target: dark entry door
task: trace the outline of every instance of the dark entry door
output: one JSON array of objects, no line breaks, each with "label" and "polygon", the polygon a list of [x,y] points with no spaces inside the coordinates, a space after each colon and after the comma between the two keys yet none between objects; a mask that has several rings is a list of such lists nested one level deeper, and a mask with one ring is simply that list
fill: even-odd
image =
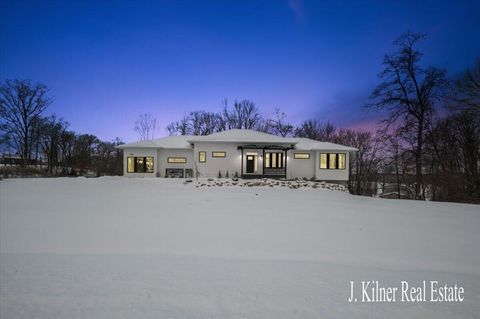
[{"label": "dark entry door", "polygon": [[246,167],[246,173],[254,173],[255,163],[255,157],[251,155],[249,155],[247,156]]}]

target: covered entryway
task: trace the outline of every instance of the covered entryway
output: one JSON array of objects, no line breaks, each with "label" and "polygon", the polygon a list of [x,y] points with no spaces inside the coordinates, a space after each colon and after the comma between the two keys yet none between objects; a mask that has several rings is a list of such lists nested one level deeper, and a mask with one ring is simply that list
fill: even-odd
[{"label": "covered entryway", "polygon": [[242,151],[241,158],[242,159],[241,166],[241,174],[242,178],[260,178],[264,177],[273,178],[286,178],[287,160],[286,152],[294,146],[288,145],[266,145],[248,144],[237,147]]}]

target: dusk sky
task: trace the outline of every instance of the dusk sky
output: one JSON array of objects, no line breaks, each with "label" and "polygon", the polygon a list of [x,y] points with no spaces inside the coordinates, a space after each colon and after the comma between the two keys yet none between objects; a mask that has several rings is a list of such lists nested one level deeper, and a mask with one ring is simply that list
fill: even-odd
[{"label": "dusk sky", "polygon": [[223,99],[234,100],[249,99],[255,102],[265,116],[271,115],[275,108],[281,108],[295,124],[308,118],[332,122],[344,127],[369,128],[376,115],[361,110],[377,82],[383,55],[393,50],[392,42],[406,30],[427,33],[427,39],[422,45],[425,64],[447,68],[451,77],[471,65],[480,55],[480,1],[303,1],[299,0],[251,1],[11,1],[0,0],[0,79],[27,79],[47,85],[54,100],[49,110],[66,119],[75,132],[94,134],[107,141],[117,136],[128,142],[137,139],[132,127],[140,112],[150,112],[159,119],[160,128],[157,137],[166,135],[165,125],[194,110],[221,111]]}]

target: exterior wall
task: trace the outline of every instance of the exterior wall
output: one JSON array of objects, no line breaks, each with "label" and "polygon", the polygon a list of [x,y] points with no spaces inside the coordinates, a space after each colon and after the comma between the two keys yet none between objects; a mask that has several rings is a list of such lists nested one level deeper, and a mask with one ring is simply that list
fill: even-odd
[{"label": "exterior wall", "polygon": [[[316,156],[315,152],[304,151],[296,150],[289,150],[287,153],[287,179],[301,178],[305,178],[310,179],[315,177],[315,160]],[[294,153],[306,153],[310,154],[310,159],[294,159]]]},{"label": "exterior wall", "polygon": [[[238,144],[234,143],[213,142],[197,142],[194,146],[194,157],[195,165],[200,177],[217,177],[220,170],[223,177],[228,172],[230,177],[234,176],[236,171],[240,177],[241,171],[241,150],[237,149]],[[206,151],[206,163],[200,163],[198,159],[199,153],[201,151]],[[226,152],[226,158],[216,158],[212,157],[212,152]]]},{"label": "exterior wall", "polygon": [[[156,160],[159,174],[160,172],[160,177],[165,177],[167,168],[171,168],[194,169],[194,165],[193,150],[191,149],[158,149],[158,160]],[[187,160],[186,163],[168,163],[167,161],[168,157],[186,157]]]},{"label": "exterior wall", "polygon": [[[202,142],[197,142],[192,150],[186,149],[162,149],[134,148],[124,149],[123,168],[124,176],[135,177],[155,177],[158,172],[161,177],[165,177],[166,168],[173,168],[192,169],[194,176],[197,169],[200,177],[217,177],[219,170],[224,177],[227,171],[231,178],[237,172],[240,177],[242,171],[241,169],[242,161],[241,157],[242,151],[237,149],[238,143]],[[311,152],[296,150],[289,150],[287,153],[287,179],[300,178],[305,178],[309,179],[313,177],[317,180],[330,181],[348,181],[349,177],[350,152],[316,151]],[[127,173],[127,157],[131,156],[154,156],[154,173]],[[346,169],[340,170],[320,169],[320,153],[346,153]],[[243,172],[246,173],[246,152],[254,152],[258,153],[258,169],[256,174],[262,175],[263,171],[263,150],[250,150],[244,149]],[[187,163],[167,163],[167,157],[187,157]],[[294,159],[294,153],[310,153],[310,159]],[[226,152],[226,158],[216,158],[212,157],[212,151]],[[206,151],[206,163],[199,163],[198,156],[200,151]]]},{"label": "exterior wall", "polygon": [[[145,148],[146,149],[140,148],[131,148],[129,149],[124,149],[123,152],[124,156],[123,157],[123,168],[124,176],[135,177],[154,177],[158,171],[157,154],[157,149]],[[132,156],[137,157],[141,157],[154,156],[154,173],[127,173],[127,158]]]},{"label": "exterior wall", "polygon": [[[349,174],[350,156],[349,152],[341,151],[336,152],[334,151],[316,151],[315,158],[315,179],[325,181],[349,181]],[[320,153],[346,153],[346,169],[320,169]]]}]

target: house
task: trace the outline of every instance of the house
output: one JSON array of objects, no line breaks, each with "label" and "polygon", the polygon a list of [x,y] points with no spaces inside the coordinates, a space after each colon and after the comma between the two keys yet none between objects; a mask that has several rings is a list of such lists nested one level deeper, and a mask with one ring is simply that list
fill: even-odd
[{"label": "house", "polygon": [[347,181],[349,177],[349,162],[351,153],[358,150],[354,148],[327,142],[321,142],[306,138],[286,138],[252,130],[240,129],[234,129],[203,136],[172,136],[151,140],[147,140],[130,143],[119,146],[124,152],[124,176],[193,177],[217,177],[220,173],[223,177],[228,173],[229,177],[237,176],[245,178],[304,178],[328,181]]}]

